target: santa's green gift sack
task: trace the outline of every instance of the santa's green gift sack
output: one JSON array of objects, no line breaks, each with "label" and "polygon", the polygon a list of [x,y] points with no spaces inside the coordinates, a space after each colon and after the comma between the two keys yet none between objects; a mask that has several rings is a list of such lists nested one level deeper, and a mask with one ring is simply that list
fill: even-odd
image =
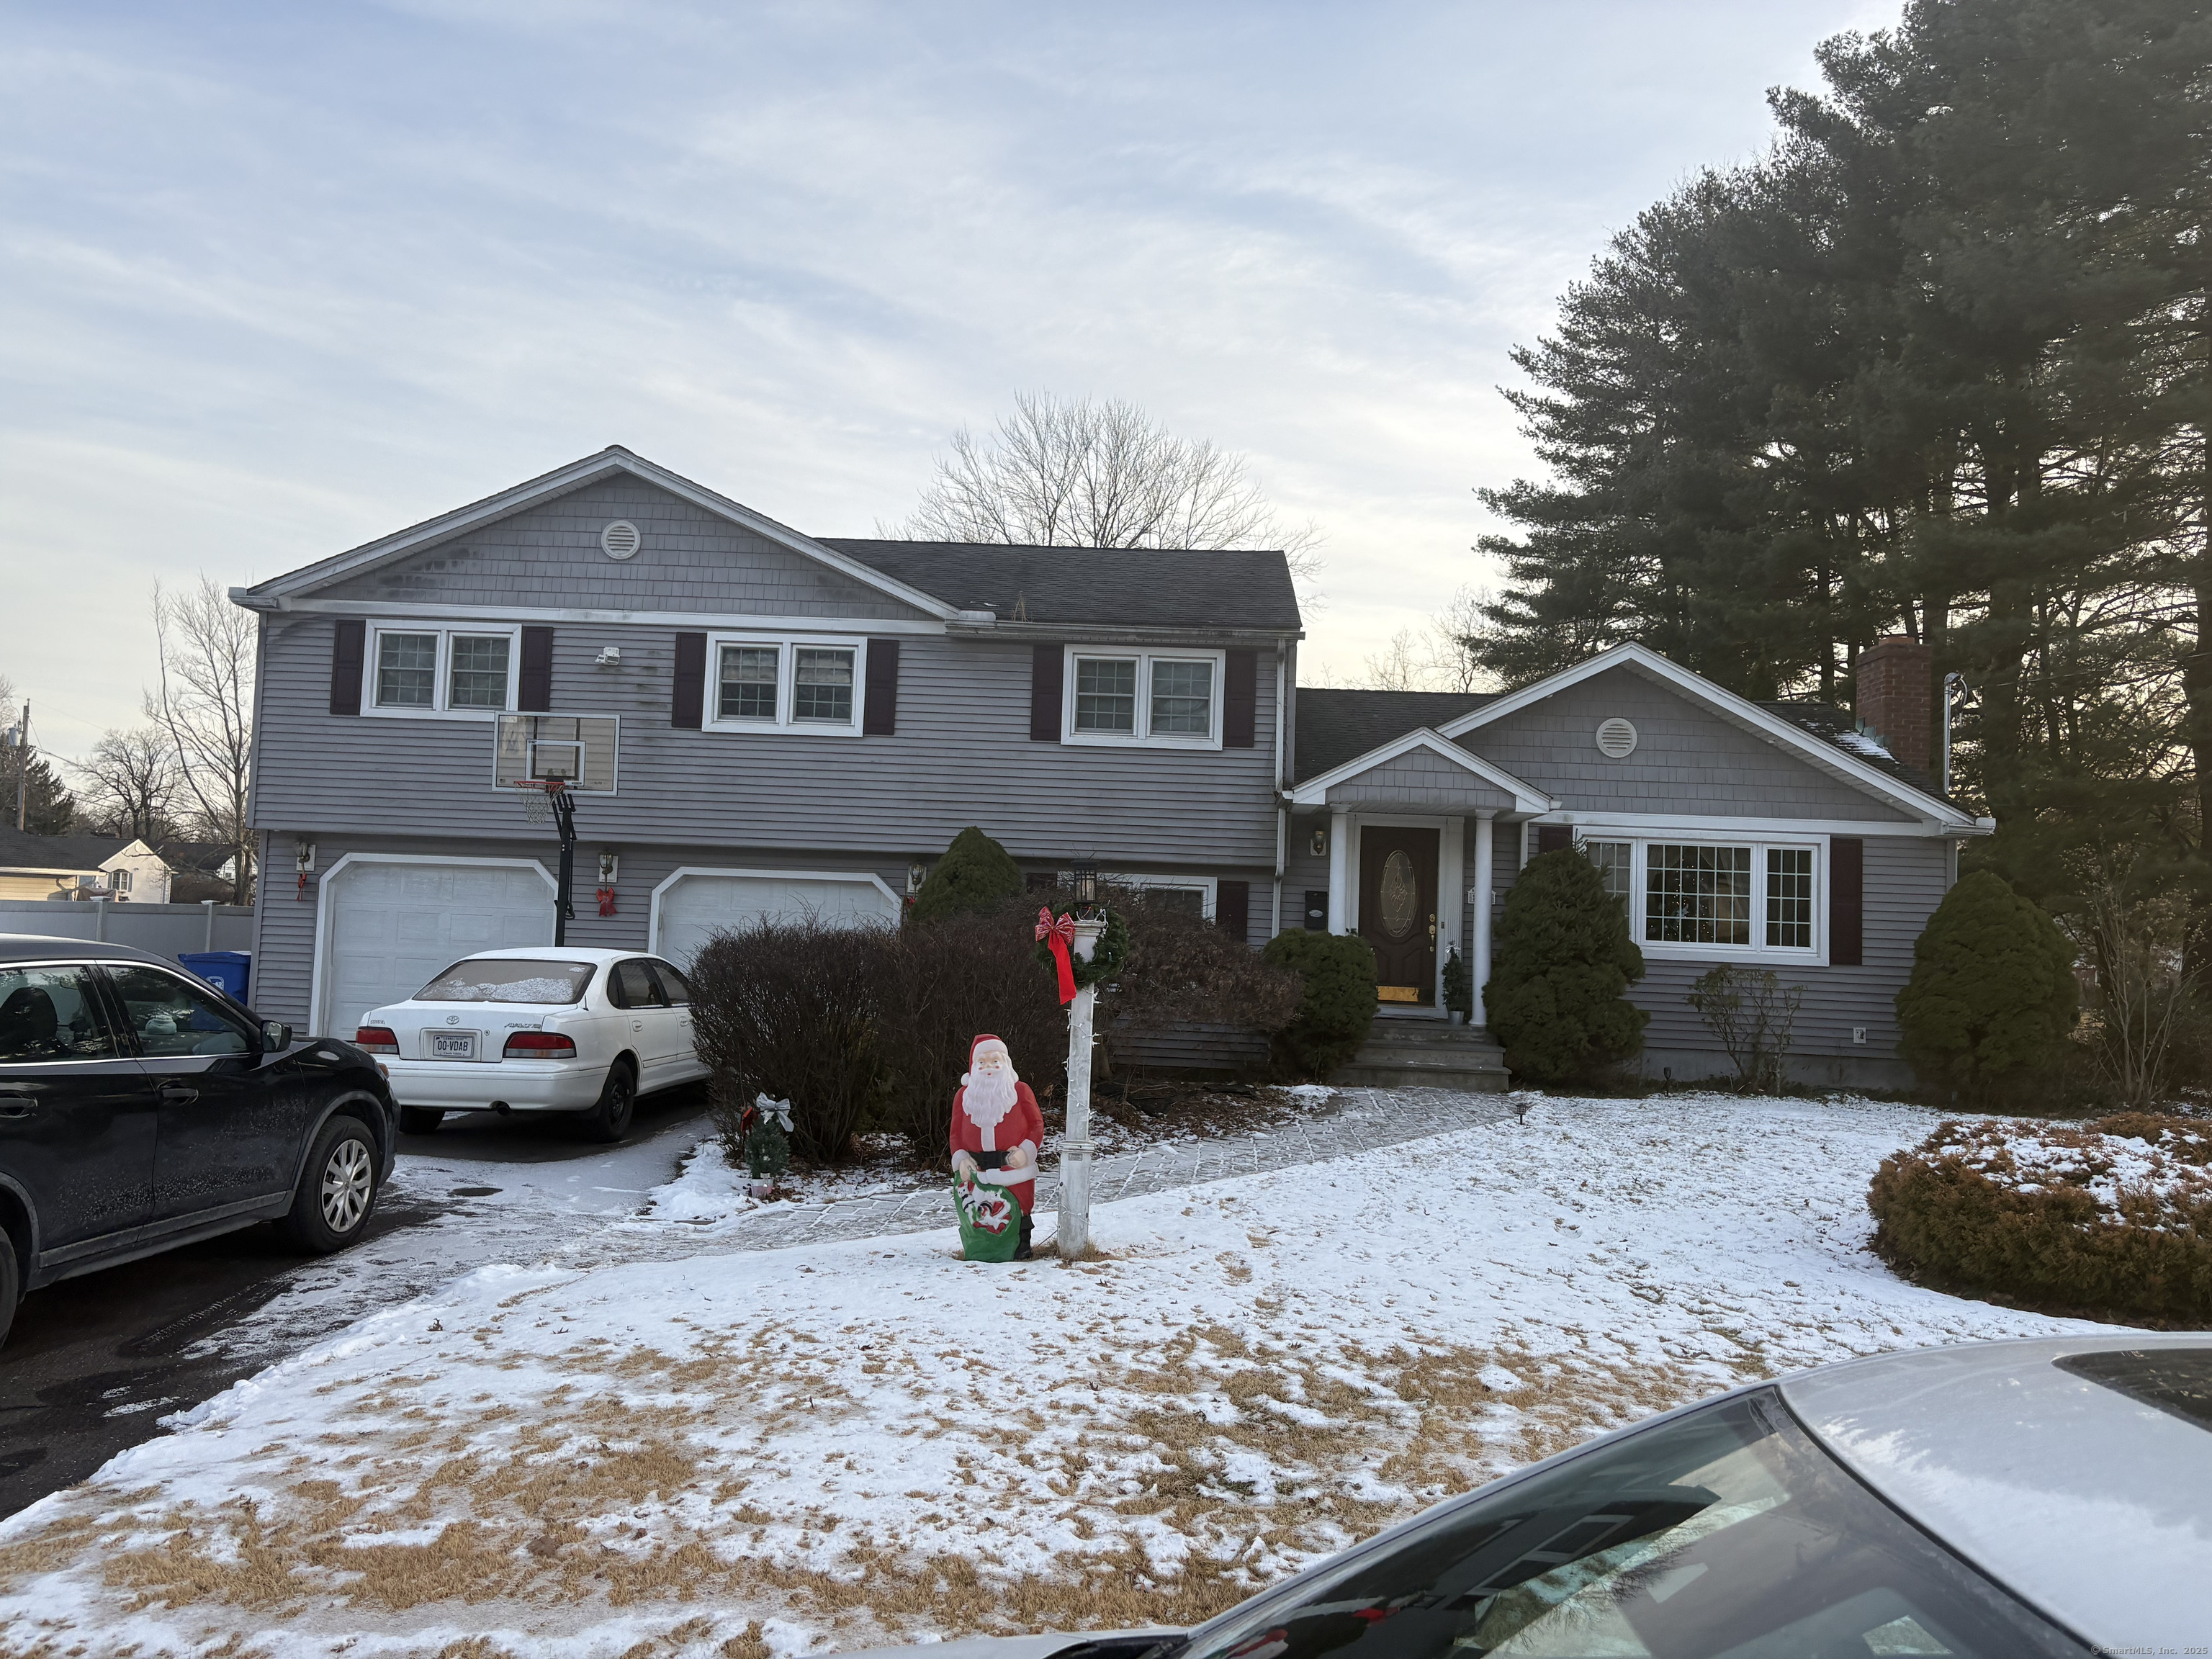
[{"label": "santa's green gift sack", "polygon": [[962,1175],[954,1181],[954,1194],[965,1260],[989,1261],[1010,1261],[1019,1244],[1023,1209],[1018,1200],[1008,1189]]}]

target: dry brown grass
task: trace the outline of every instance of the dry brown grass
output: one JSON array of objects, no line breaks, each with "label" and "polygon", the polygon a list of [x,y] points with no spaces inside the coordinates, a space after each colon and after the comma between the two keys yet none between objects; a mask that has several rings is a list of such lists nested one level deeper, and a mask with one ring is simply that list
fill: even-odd
[{"label": "dry brown grass", "polygon": [[[392,1616],[498,1604],[573,1628],[594,1608],[645,1608],[737,1659],[766,1659],[762,1618],[797,1619],[849,1644],[887,1638],[1193,1623],[1232,1604],[1282,1572],[1522,1462],[1710,1387],[1680,1367],[1630,1367],[1588,1356],[1456,1347],[1364,1349],[1292,1323],[1281,1302],[1255,1297],[1252,1323],[1115,1339],[1093,1366],[1030,1400],[1018,1482],[1006,1483],[991,1408],[1003,1403],[1003,1380],[957,1349],[909,1349],[890,1336],[761,1327],[677,1353],[582,1343],[552,1360],[562,1382],[495,1414],[470,1399],[469,1379],[380,1378],[318,1433],[273,1443],[248,1461],[258,1498],[211,1505],[83,1488],[46,1526],[0,1549],[0,1593],[19,1596],[44,1573],[88,1575],[121,1611],[159,1610],[242,1638],[295,1618],[382,1628]],[[939,1488],[915,1488],[823,1443],[817,1430],[844,1422],[953,1449],[954,1476]],[[904,1418],[863,1422],[889,1374],[913,1379]],[[865,1498],[914,1499],[890,1532],[866,1504],[838,1510],[828,1481]],[[1077,1541],[1045,1556],[1017,1547],[1049,1523]],[[60,1656],[68,1645],[21,1645],[33,1632],[0,1621],[4,1650]],[[446,1649],[458,1659],[490,1659],[498,1648],[482,1642]],[[1181,1540],[1188,1553],[1156,1559],[1149,1538]],[[799,1443],[817,1449],[794,1470],[777,1460]],[[641,1656],[676,1650],[658,1638],[630,1650]]]}]

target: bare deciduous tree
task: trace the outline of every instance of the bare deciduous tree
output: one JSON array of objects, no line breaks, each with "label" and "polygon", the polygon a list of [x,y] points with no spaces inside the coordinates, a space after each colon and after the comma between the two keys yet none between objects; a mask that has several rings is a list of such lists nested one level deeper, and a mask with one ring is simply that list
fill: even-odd
[{"label": "bare deciduous tree", "polygon": [[2096,966],[2102,1039],[2098,1053],[2107,1074],[2130,1108],[2150,1110],[2168,1086],[2174,1044],[2186,1016],[2187,983],[2175,937],[2179,933],[2173,894],[2161,894],[2148,902],[2130,902],[2125,885],[2112,880],[2091,890],[2084,915],[2075,920],[2076,938],[2085,935]]},{"label": "bare deciduous tree", "polygon": [[71,765],[85,786],[79,812],[101,834],[142,840],[155,845],[176,834],[175,811],[181,781],[168,733],[161,725],[149,723],[125,731],[111,728],[100,738],[88,759]]},{"label": "bare deciduous tree", "polygon": [[912,517],[889,532],[923,539],[1069,547],[1274,548],[1286,552],[1294,575],[1309,585],[1319,569],[1316,527],[1285,528],[1249,476],[1244,460],[1206,441],[1177,439],[1134,404],[1117,400],[1060,399],[1046,395],[1017,394],[1014,410],[984,440],[960,428]]},{"label": "bare deciduous tree", "polygon": [[232,605],[218,586],[203,574],[197,588],[173,593],[155,586],[154,602],[160,669],[159,690],[146,697],[146,713],[165,736],[182,780],[183,793],[206,840],[227,842],[235,852],[233,902],[248,902],[252,884],[252,850],[246,818],[252,744],[252,702],[258,631],[253,616]]},{"label": "bare deciduous tree", "polygon": [[1372,689],[1462,692],[1497,689],[1498,679],[1482,665],[1479,645],[1492,629],[1483,612],[1491,599],[1487,590],[1463,586],[1420,629],[1401,629],[1383,651],[1364,659],[1364,684]]}]

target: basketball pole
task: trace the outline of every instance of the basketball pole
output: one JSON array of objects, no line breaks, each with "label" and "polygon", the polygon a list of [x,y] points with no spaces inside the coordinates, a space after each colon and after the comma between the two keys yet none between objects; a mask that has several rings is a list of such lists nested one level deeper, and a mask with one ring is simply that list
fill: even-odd
[{"label": "basketball pole", "polygon": [[556,785],[547,791],[553,810],[560,842],[559,875],[556,908],[554,945],[565,946],[567,925],[574,916],[571,897],[575,841],[573,805],[566,788]]}]

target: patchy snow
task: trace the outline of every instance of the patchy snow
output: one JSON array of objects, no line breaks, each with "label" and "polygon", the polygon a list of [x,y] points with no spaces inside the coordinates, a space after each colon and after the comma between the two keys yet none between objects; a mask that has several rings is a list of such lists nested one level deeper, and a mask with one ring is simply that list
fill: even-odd
[{"label": "patchy snow", "polygon": [[[1979,1120],[1945,1123],[1926,1143],[1927,1156],[1956,1155],[1965,1167],[2012,1189],[2029,1194],[2072,1188],[2094,1199],[2101,1221],[2187,1231],[2194,1228],[2193,1206],[2212,1202],[2212,1125],[2170,1129],[2156,1141],[2100,1132],[2080,1125],[2029,1121]],[[2123,1200],[2140,1200],[2123,1217]]]},{"label": "patchy snow", "polygon": [[1893,758],[1890,750],[1878,739],[1865,732],[1856,730],[1843,730],[1833,733],[1832,741],[1847,750],[1869,758],[1876,758],[1887,761]]},{"label": "patchy snow", "polygon": [[951,1231],[605,1268],[489,1267],[236,1385],[76,1487],[0,1525],[0,1646],[13,1653],[231,1653],[750,1656],[987,1631],[1189,1622],[1443,1496],[1619,1423],[1746,1379],[1879,1349],[2090,1328],[1943,1296],[1897,1280],[1867,1250],[1866,1185],[1882,1157],[1928,1134],[1932,1115],[1895,1105],[1691,1095],[1638,1101],[1538,1100],[1520,1121],[1103,1206],[1093,1215],[1099,1262],[963,1263]]}]

